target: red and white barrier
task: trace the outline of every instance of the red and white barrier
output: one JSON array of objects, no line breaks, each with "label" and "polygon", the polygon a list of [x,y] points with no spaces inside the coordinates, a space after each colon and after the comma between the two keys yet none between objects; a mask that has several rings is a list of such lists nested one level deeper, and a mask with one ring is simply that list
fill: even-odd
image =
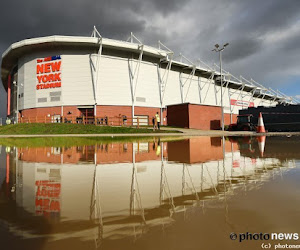
[{"label": "red and white barrier", "polygon": [[263,157],[264,153],[265,146],[266,136],[259,136],[257,137],[259,150],[260,152],[260,156]]},{"label": "red and white barrier", "polygon": [[262,114],[260,111],[258,121],[257,132],[258,133],[264,133],[266,132],[263,120]]}]

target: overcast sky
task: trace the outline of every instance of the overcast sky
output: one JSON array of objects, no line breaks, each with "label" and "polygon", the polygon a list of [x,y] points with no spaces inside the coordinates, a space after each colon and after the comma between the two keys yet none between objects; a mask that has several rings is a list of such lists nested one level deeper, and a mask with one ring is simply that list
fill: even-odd
[{"label": "overcast sky", "polygon": [[[252,78],[266,86],[278,89],[289,95],[300,96],[300,0],[146,0],[53,0],[49,1],[25,0],[7,0],[1,2],[0,15],[0,48],[1,54],[14,42],[28,38],[52,35],[90,35],[95,24],[103,37],[126,40],[131,31],[147,45],[156,45],[159,39],[177,54],[181,53],[192,60],[200,59],[210,64],[218,61],[217,53],[210,51],[216,43],[223,44],[227,42],[230,44],[223,53],[224,68],[238,77],[242,75],[246,78]],[[6,93],[0,84],[0,117],[5,117],[6,107]]]}]

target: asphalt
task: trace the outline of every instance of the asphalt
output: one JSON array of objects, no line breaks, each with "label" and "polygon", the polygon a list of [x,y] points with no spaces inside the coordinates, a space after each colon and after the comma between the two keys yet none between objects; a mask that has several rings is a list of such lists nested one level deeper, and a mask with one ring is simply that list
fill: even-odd
[{"label": "asphalt", "polygon": [[122,134],[50,134],[44,135],[46,134],[22,135],[0,135],[0,138],[14,138],[47,137],[155,137],[182,137],[205,136],[210,136],[214,137],[225,136],[265,136],[263,135],[270,136],[287,136],[300,135],[300,132],[274,132],[260,133],[245,131],[232,131],[210,130],[198,130],[194,129],[172,128],[161,128],[161,130],[165,130],[172,131],[172,130],[182,132],[180,133],[144,133]]}]

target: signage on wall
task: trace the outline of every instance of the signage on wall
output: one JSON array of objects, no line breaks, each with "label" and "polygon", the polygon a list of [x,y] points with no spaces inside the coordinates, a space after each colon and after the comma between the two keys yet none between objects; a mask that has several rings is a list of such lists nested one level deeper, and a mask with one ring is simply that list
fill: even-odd
[{"label": "signage on wall", "polygon": [[61,57],[62,56],[58,55],[57,56],[53,56],[40,59],[37,59],[36,71],[37,83],[36,88],[37,90],[53,88],[60,88],[61,86]]},{"label": "signage on wall", "polygon": [[245,101],[233,99],[230,99],[230,104],[234,106],[250,107],[254,107],[254,102]]},{"label": "signage on wall", "polygon": [[40,180],[35,182],[36,190],[35,207],[35,211],[37,215],[44,215],[46,216],[50,214],[48,213],[59,213],[60,211],[60,202],[61,184],[58,182],[46,180]]}]

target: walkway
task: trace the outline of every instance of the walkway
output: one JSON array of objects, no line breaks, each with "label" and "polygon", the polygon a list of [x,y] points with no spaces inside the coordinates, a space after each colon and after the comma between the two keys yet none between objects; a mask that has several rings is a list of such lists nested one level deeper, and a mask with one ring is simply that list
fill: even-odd
[{"label": "walkway", "polygon": [[26,135],[0,135],[0,138],[15,138],[38,137],[155,137],[181,137],[204,136],[210,136],[214,137],[225,136],[256,136],[260,135],[275,136],[285,136],[300,135],[300,132],[277,132],[261,133],[259,134],[255,132],[243,131],[226,131],[222,132],[221,130],[198,130],[194,129],[174,128],[168,128],[164,127],[160,130],[170,130],[179,131],[182,133],[148,133],[120,134],[64,134],[60,134]]}]

